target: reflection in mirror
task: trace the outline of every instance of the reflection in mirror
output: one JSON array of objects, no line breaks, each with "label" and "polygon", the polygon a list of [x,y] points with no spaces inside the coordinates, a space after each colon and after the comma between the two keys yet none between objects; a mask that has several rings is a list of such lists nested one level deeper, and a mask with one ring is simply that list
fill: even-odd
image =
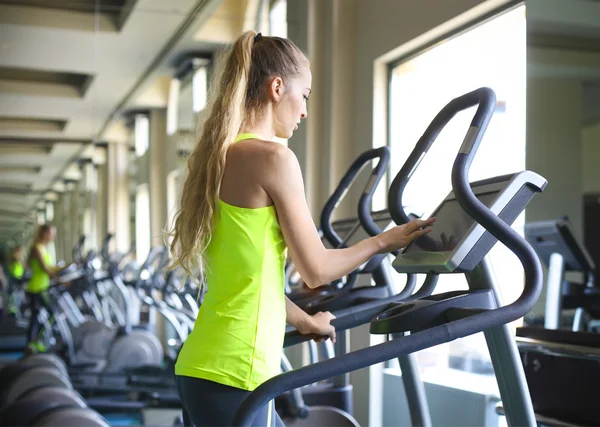
[{"label": "reflection in mirror", "polygon": [[[600,0],[526,0],[528,34],[527,77],[527,167],[548,179],[548,185],[543,194],[530,204],[526,213],[527,222],[549,221],[545,223],[532,224],[532,228],[546,227],[553,239],[560,228],[553,222],[567,216],[575,239],[570,243],[582,242],[596,266],[600,265],[600,133]],[[593,283],[593,272],[582,266],[574,266],[568,262],[569,246],[555,247],[547,258],[542,254],[552,246],[552,239],[543,240],[529,232],[529,236],[544,268],[544,284],[542,293],[524,322],[531,328],[519,330],[517,336],[525,373],[537,419],[552,418],[551,425],[598,425],[600,421],[594,401],[587,401],[587,390],[594,386],[585,384],[598,376],[598,363],[589,358],[590,341],[579,341],[594,337],[595,330],[599,316],[596,309],[598,289]],[[578,343],[577,355],[564,350],[567,340]],[[542,340],[537,349],[527,348],[526,339]],[[549,352],[548,340],[562,350]],[[543,361],[538,367],[525,361]],[[568,236],[561,226],[561,237]],[[577,378],[577,387],[569,383]]]},{"label": "reflection in mirror", "polygon": [[[565,215],[569,217],[575,234],[584,241],[596,264],[600,265],[600,221],[600,169],[597,165],[600,161],[600,2],[592,0],[526,0],[526,7],[528,31],[527,78],[527,168],[536,171],[548,179],[549,184],[545,194],[532,202],[527,211],[527,222],[557,219]],[[544,299],[542,295],[534,312],[543,313]]]}]

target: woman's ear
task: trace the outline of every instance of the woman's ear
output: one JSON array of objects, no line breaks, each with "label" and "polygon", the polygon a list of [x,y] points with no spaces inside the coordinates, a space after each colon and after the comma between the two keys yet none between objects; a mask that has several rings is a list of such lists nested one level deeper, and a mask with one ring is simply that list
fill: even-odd
[{"label": "woman's ear", "polygon": [[269,87],[269,91],[268,89],[270,99],[276,102],[280,101],[282,96],[284,92],[284,88],[283,81],[281,77],[274,77],[270,82]]}]

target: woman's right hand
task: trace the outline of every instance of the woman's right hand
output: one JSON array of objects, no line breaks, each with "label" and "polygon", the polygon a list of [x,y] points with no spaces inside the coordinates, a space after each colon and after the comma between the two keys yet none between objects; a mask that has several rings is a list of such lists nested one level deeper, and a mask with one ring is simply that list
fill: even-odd
[{"label": "woman's right hand", "polygon": [[426,220],[415,219],[408,223],[393,228],[375,237],[379,240],[381,248],[380,253],[386,253],[393,252],[408,246],[411,242],[428,233],[431,231],[430,226],[435,222],[435,218],[431,218]]}]

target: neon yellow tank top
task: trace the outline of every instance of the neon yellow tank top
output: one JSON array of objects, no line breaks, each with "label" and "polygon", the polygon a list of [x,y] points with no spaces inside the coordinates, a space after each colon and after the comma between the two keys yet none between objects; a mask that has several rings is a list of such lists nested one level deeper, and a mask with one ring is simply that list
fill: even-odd
[{"label": "neon yellow tank top", "polygon": [[[32,259],[30,263],[32,275],[28,283],[26,288],[27,292],[34,293],[40,293],[44,291],[48,288],[50,281],[50,277],[44,270],[40,264],[36,259]],[[52,261],[48,252],[45,246],[41,244],[36,245],[46,265],[51,266]]]},{"label": "neon yellow tank top", "polygon": [[[284,282],[284,271],[286,256],[286,246],[273,205],[255,209],[233,206],[219,200],[219,216],[215,221],[212,238],[206,253],[207,271],[206,275],[207,291],[197,317],[194,328],[181,349],[175,368],[175,374],[205,379],[245,390],[253,390],[262,383],[280,372],[280,365],[286,321]],[[240,134],[235,141],[259,137],[252,134]]]},{"label": "neon yellow tank top", "polygon": [[17,279],[21,279],[24,273],[24,268],[22,264],[18,261],[15,261],[9,265],[8,270],[11,277]]}]

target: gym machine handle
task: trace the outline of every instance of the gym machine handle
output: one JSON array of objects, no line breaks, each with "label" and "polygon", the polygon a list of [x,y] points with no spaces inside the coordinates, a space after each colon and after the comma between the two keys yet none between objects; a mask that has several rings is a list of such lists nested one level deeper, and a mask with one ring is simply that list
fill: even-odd
[{"label": "gym machine handle", "polygon": [[163,245],[153,247],[150,251],[149,254],[144,262],[141,267],[140,270],[149,268],[152,264],[154,264],[157,259],[159,259],[159,263],[158,263],[157,267],[163,264],[165,258],[167,254],[167,248]]},{"label": "gym machine handle", "polygon": [[[477,111],[453,165],[452,172],[452,188],[460,205],[464,211],[502,243],[518,257],[523,266],[525,275],[525,285],[522,293],[516,301],[509,305],[498,308],[490,312],[481,312],[445,325],[451,333],[452,339],[472,334],[480,330],[509,323],[526,315],[533,307],[540,295],[542,288],[542,270],[540,261],[530,244],[501,219],[495,215],[474,195],[469,182],[469,170],[484,133],[494,112],[496,101],[495,95],[492,89],[483,87],[452,101],[438,116],[445,114],[442,119],[453,116],[455,112],[478,105]],[[544,187],[537,190],[542,192]]]},{"label": "gym machine handle", "polygon": [[82,249],[86,239],[85,235],[81,235],[78,241],[74,247],[73,246],[72,252],[73,262],[80,264],[83,262],[83,258]]},{"label": "gym machine handle", "polygon": [[[372,319],[391,305],[391,304],[404,301],[404,299],[396,295],[390,297],[374,299],[355,306],[332,312],[337,317],[331,323],[335,328],[336,332],[340,332],[370,323]],[[304,335],[294,328],[288,325],[285,336],[284,347],[288,347],[309,341],[313,338],[311,335]]]},{"label": "gym machine handle", "polygon": [[160,282],[164,269],[167,265],[169,260],[168,255],[169,255],[167,246],[162,244],[162,251],[160,252],[160,256],[158,265],[153,275],[150,283],[152,288],[159,288]]},{"label": "gym machine handle", "polygon": [[[405,188],[438,136],[446,125],[451,121],[456,114],[478,104],[479,106],[472,120],[465,142],[475,135],[470,129],[484,129],[479,134],[481,138],[494,111],[496,102],[495,96],[492,90],[487,88],[482,88],[455,99],[446,105],[438,114],[430,124],[415,146],[409,157],[392,182],[388,194],[388,205],[390,213],[395,223],[399,225],[409,223],[410,219],[403,206],[402,199]],[[427,276],[425,283],[411,299],[415,299],[431,295],[437,283],[438,275],[430,272]]]},{"label": "gym machine handle", "polygon": [[[158,273],[161,273],[162,268],[168,255],[168,251],[166,245],[159,245],[154,247],[150,250],[149,254],[139,269],[140,275],[135,283],[135,288],[138,289],[143,286],[155,287]],[[156,263],[157,259],[158,259],[155,270],[153,276],[145,278],[141,278],[141,273],[145,270],[149,270],[150,266]]]},{"label": "gym machine handle", "polygon": [[403,193],[408,182],[445,126],[451,121],[456,114],[478,104],[479,106],[472,121],[461,151],[467,141],[473,138],[475,134],[473,129],[477,129],[477,134],[482,136],[489,120],[494,111],[496,102],[494,92],[488,88],[481,88],[451,101],[439,112],[418,141],[405,163],[392,182],[388,195],[388,207],[395,224],[404,224],[410,222],[410,219],[404,210],[402,202]]},{"label": "gym machine handle", "polygon": [[575,256],[577,261],[582,267],[584,276],[584,280],[586,287],[591,288],[595,287],[595,275],[596,267],[594,263],[590,258],[588,254],[583,252],[581,244],[576,239],[572,233],[568,224],[568,217],[562,220],[557,222],[556,225],[557,230],[568,245]]},{"label": "gym machine handle", "polygon": [[344,247],[344,243],[332,226],[332,214],[346,194],[359,173],[367,163],[375,159],[380,159],[373,171],[362,196],[361,196],[358,210],[359,214],[365,210],[371,211],[371,202],[374,191],[385,173],[390,157],[389,149],[385,146],[380,148],[369,150],[365,152],[354,161],[338,185],[336,189],[327,201],[323,209],[320,220],[321,224],[321,228],[326,239],[334,248],[339,248]]},{"label": "gym machine handle", "polygon": [[102,243],[101,250],[101,254],[103,259],[108,262],[110,259],[108,248],[110,242],[114,236],[114,234],[112,233],[107,233]]},{"label": "gym machine handle", "polygon": [[[361,196],[358,211],[358,217],[361,225],[370,236],[376,236],[384,232],[373,219],[371,211],[371,203],[377,184],[368,185]],[[416,275],[412,274],[407,274],[407,279],[405,287],[398,295],[401,298],[406,298],[410,296],[416,287]],[[404,210],[402,205],[399,205],[402,215],[392,216],[396,225],[401,225],[411,221]],[[433,291],[437,282],[437,276],[435,276],[427,282],[430,286],[422,286],[420,290],[424,291],[431,289],[427,296]],[[377,183],[378,183],[387,168],[387,164],[378,171],[377,169],[382,165],[380,161],[373,173],[373,177],[377,176]],[[401,218],[405,218],[406,222],[397,222]],[[386,155],[389,159],[389,149],[382,147],[387,149]],[[393,254],[398,255],[400,251],[394,251]],[[380,262],[376,265],[380,268]]]},{"label": "gym machine handle", "polygon": [[454,320],[454,313],[460,318],[464,310],[491,310],[496,308],[496,301],[491,289],[470,291],[452,291],[425,297],[409,303],[400,303],[379,314],[370,323],[370,334],[395,334],[408,332],[413,333],[448,323],[448,321]]},{"label": "gym machine handle", "polygon": [[358,217],[362,226],[366,230],[369,235],[373,235],[380,234],[382,231],[374,221],[371,214],[372,200],[374,194],[377,187],[387,170],[390,158],[389,147],[381,147],[374,150],[379,155],[380,159],[377,165],[374,169],[368,182],[359,200],[358,211]]},{"label": "gym machine handle", "polygon": [[529,244],[476,198],[471,189],[468,180],[469,168],[495,107],[495,95],[490,88],[481,88],[452,101],[440,112],[434,121],[435,126],[429,126],[437,132],[431,134],[436,136],[444,125],[458,112],[475,105],[479,106],[461,149],[455,160],[452,172],[452,187],[461,206],[466,212],[517,255],[525,269],[525,287],[520,297],[510,305],[491,310],[475,310],[463,309],[459,319],[418,332],[397,340],[393,340],[343,355],[276,376],[261,385],[247,397],[235,415],[233,425],[250,425],[258,409],[283,392],[350,372],[437,345],[480,332],[489,328],[503,325],[522,317],[533,307],[542,289],[542,271],[540,262]]}]

